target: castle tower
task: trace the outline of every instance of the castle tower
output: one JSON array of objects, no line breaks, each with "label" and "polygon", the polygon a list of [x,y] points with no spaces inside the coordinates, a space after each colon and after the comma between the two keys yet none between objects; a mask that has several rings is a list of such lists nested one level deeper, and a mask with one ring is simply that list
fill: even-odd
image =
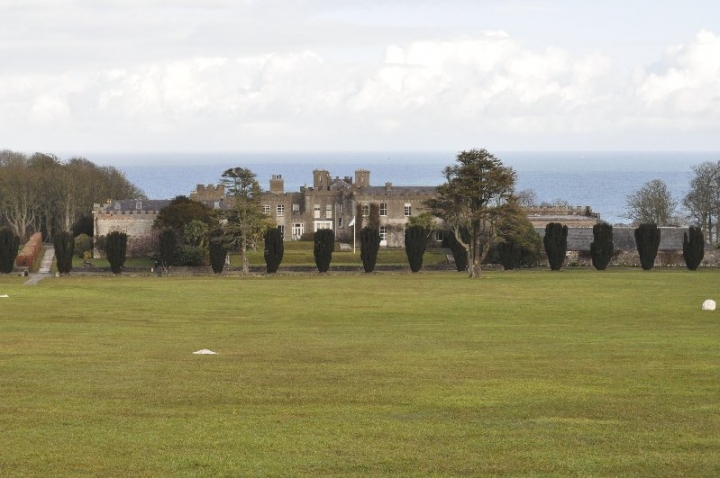
[{"label": "castle tower", "polygon": [[270,192],[276,194],[284,194],[284,181],[281,175],[272,175],[270,182]]},{"label": "castle tower", "polygon": [[325,170],[314,170],[313,173],[314,180],[313,182],[315,190],[328,190],[330,185],[330,173]]},{"label": "castle tower", "polygon": [[355,188],[364,188],[370,186],[370,171],[365,169],[355,170]]}]

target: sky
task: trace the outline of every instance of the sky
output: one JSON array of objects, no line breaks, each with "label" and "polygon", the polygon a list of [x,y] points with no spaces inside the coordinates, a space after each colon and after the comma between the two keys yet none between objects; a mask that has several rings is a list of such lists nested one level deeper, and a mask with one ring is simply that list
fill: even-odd
[{"label": "sky", "polygon": [[566,0],[67,0],[0,0],[0,149],[76,154],[94,152],[363,151],[457,151],[476,147],[517,151],[720,151],[720,3],[715,0],[605,0],[601,2]]}]

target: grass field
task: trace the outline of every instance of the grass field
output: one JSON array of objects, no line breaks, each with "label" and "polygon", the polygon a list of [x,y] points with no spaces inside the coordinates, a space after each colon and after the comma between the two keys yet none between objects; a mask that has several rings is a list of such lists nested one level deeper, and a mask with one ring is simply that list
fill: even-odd
[{"label": "grass field", "polygon": [[[397,273],[174,278],[142,277],[48,278],[33,286],[24,286],[22,277],[0,277],[0,328],[0,476],[327,476],[639,476],[720,476],[720,312],[701,312],[703,299],[719,299],[719,270],[617,270],[602,272],[586,270],[492,272],[473,282],[460,273]],[[192,355],[205,347],[219,355]]]}]

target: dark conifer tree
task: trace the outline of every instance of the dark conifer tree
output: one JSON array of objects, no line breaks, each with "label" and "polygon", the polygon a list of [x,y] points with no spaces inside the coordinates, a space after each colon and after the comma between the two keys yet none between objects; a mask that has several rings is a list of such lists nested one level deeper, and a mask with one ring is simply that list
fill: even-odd
[{"label": "dark conifer tree", "polygon": [[280,227],[268,229],[265,235],[264,248],[264,255],[267,273],[276,273],[282,261],[284,253],[284,245]]},{"label": "dark conifer tree", "polygon": [[210,234],[208,246],[210,261],[214,273],[219,274],[223,271],[229,247],[228,240],[222,230],[216,229],[211,232]]},{"label": "dark conifer tree", "polygon": [[159,235],[159,256],[161,265],[166,271],[173,263],[178,245],[178,239],[177,234],[173,228],[164,228]]},{"label": "dark conifer tree", "polygon": [[690,226],[689,231],[684,233],[683,246],[683,255],[687,268],[692,271],[696,271],[704,257],[704,249],[705,245],[704,236],[701,229],[696,226]]},{"label": "dark conifer tree", "polygon": [[2,228],[0,231],[0,273],[12,273],[14,269],[15,263],[19,250],[19,238],[13,231],[8,228]]},{"label": "dark conifer tree", "polygon": [[332,258],[332,254],[334,247],[334,231],[330,229],[319,229],[314,236],[314,256],[316,265],[320,273],[324,273],[328,271]]},{"label": "dark conifer tree", "polygon": [[361,230],[360,236],[361,242],[361,258],[365,272],[368,273],[373,272],[376,265],[380,242],[380,236],[378,228],[366,227]]},{"label": "dark conifer tree", "polygon": [[661,232],[657,225],[652,223],[641,224],[635,229],[634,234],[637,249],[640,257],[641,267],[645,270],[649,270],[653,268],[660,242],[661,236]]},{"label": "dark conifer tree", "polygon": [[[458,240],[453,230],[448,230],[448,246],[452,252],[456,267],[458,272],[463,272],[467,270],[468,263],[467,262],[467,251]],[[467,244],[470,242],[470,236],[466,227],[460,228],[461,239]]]},{"label": "dark conifer tree", "polygon": [[612,258],[614,251],[613,232],[613,228],[610,224],[603,222],[593,225],[593,236],[594,240],[591,244],[591,258],[593,266],[598,270],[605,270]]},{"label": "dark conifer tree", "polygon": [[428,232],[424,227],[417,225],[405,228],[405,248],[411,271],[415,273],[420,271],[422,267],[424,254],[427,246]]},{"label": "dark conifer tree", "polygon": [[567,245],[568,227],[559,223],[553,223],[546,224],[545,233],[543,240],[545,251],[547,255],[551,270],[556,271],[560,270],[565,259],[567,251]]},{"label": "dark conifer tree", "polygon": [[497,249],[504,271],[513,270],[519,262],[522,250],[517,244],[511,241],[497,243]]},{"label": "dark conifer tree", "polygon": [[74,250],[74,238],[70,232],[63,231],[56,234],[53,241],[57,267],[59,274],[64,275],[69,274],[72,269],[72,261]]},{"label": "dark conifer tree", "polygon": [[127,234],[116,231],[110,233],[106,236],[105,247],[107,258],[110,264],[111,269],[114,274],[120,274],[124,265],[126,259],[127,241]]}]

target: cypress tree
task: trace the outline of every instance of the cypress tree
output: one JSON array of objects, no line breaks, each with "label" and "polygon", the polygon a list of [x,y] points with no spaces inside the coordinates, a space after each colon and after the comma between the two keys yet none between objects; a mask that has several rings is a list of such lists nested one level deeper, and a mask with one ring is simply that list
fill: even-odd
[{"label": "cypress tree", "polygon": [[512,241],[497,243],[497,250],[504,269],[505,271],[512,270],[516,267],[518,262],[519,262],[522,250],[519,246]]},{"label": "cypress tree", "polygon": [[378,228],[366,227],[361,230],[360,236],[361,244],[361,258],[365,272],[369,273],[373,271],[376,265],[380,242],[380,236]]},{"label": "cypress tree", "polygon": [[283,238],[279,227],[275,228],[271,228],[266,232],[264,242],[264,257],[266,264],[267,273],[276,273],[283,258],[284,252],[284,247]]},{"label": "cypress tree", "polygon": [[635,229],[634,234],[637,249],[640,257],[641,267],[645,270],[649,270],[653,268],[657,254],[661,237],[661,232],[655,223],[647,223],[645,224],[641,224]]},{"label": "cypress tree", "polygon": [[415,273],[421,270],[423,262],[423,257],[426,249],[428,232],[423,226],[415,225],[405,229],[405,248],[411,271]]},{"label": "cypress tree", "polygon": [[334,247],[334,231],[330,229],[319,229],[314,236],[314,256],[316,265],[320,273],[324,273],[328,271],[332,258],[332,254]]},{"label": "cypress tree", "polygon": [[109,233],[106,237],[105,249],[111,269],[114,274],[120,274],[124,265],[126,259],[127,239],[127,234],[116,231]]},{"label": "cypress tree", "polygon": [[[456,267],[458,272],[463,272],[467,270],[467,251],[460,243],[457,238],[454,231],[450,230],[448,233],[448,246],[452,252]],[[469,233],[466,227],[460,228],[461,239],[467,244],[470,240]]]},{"label": "cypress tree", "polygon": [[593,236],[594,240],[591,244],[591,255],[592,265],[598,270],[605,270],[607,267],[612,257],[614,251],[613,232],[613,228],[610,224],[603,222],[593,225]]},{"label": "cypress tree", "polygon": [[56,234],[53,241],[57,267],[58,271],[61,275],[65,275],[69,274],[72,268],[72,261],[74,249],[74,238],[70,232],[63,231]]},{"label": "cypress tree", "polygon": [[684,233],[683,244],[683,255],[687,268],[692,271],[696,271],[704,257],[704,236],[701,229],[696,226],[690,226],[689,231]]},{"label": "cypress tree", "polygon": [[225,239],[225,237],[222,230],[216,229],[210,233],[208,246],[211,265],[214,273],[219,274],[223,271],[229,246]]},{"label": "cypress tree", "polygon": [[567,245],[568,227],[559,223],[550,222],[546,226],[543,240],[545,251],[547,255],[551,270],[556,271],[560,270],[566,256],[567,250]]},{"label": "cypress tree", "polygon": [[15,265],[15,261],[19,251],[19,237],[12,231],[8,228],[2,228],[0,231],[0,273],[12,273]]},{"label": "cypress tree", "polygon": [[178,242],[177,234],[173,228],[164,228],[159,235],[159,254],[162,267],[167,270],[168,267],[173,264]]}]

